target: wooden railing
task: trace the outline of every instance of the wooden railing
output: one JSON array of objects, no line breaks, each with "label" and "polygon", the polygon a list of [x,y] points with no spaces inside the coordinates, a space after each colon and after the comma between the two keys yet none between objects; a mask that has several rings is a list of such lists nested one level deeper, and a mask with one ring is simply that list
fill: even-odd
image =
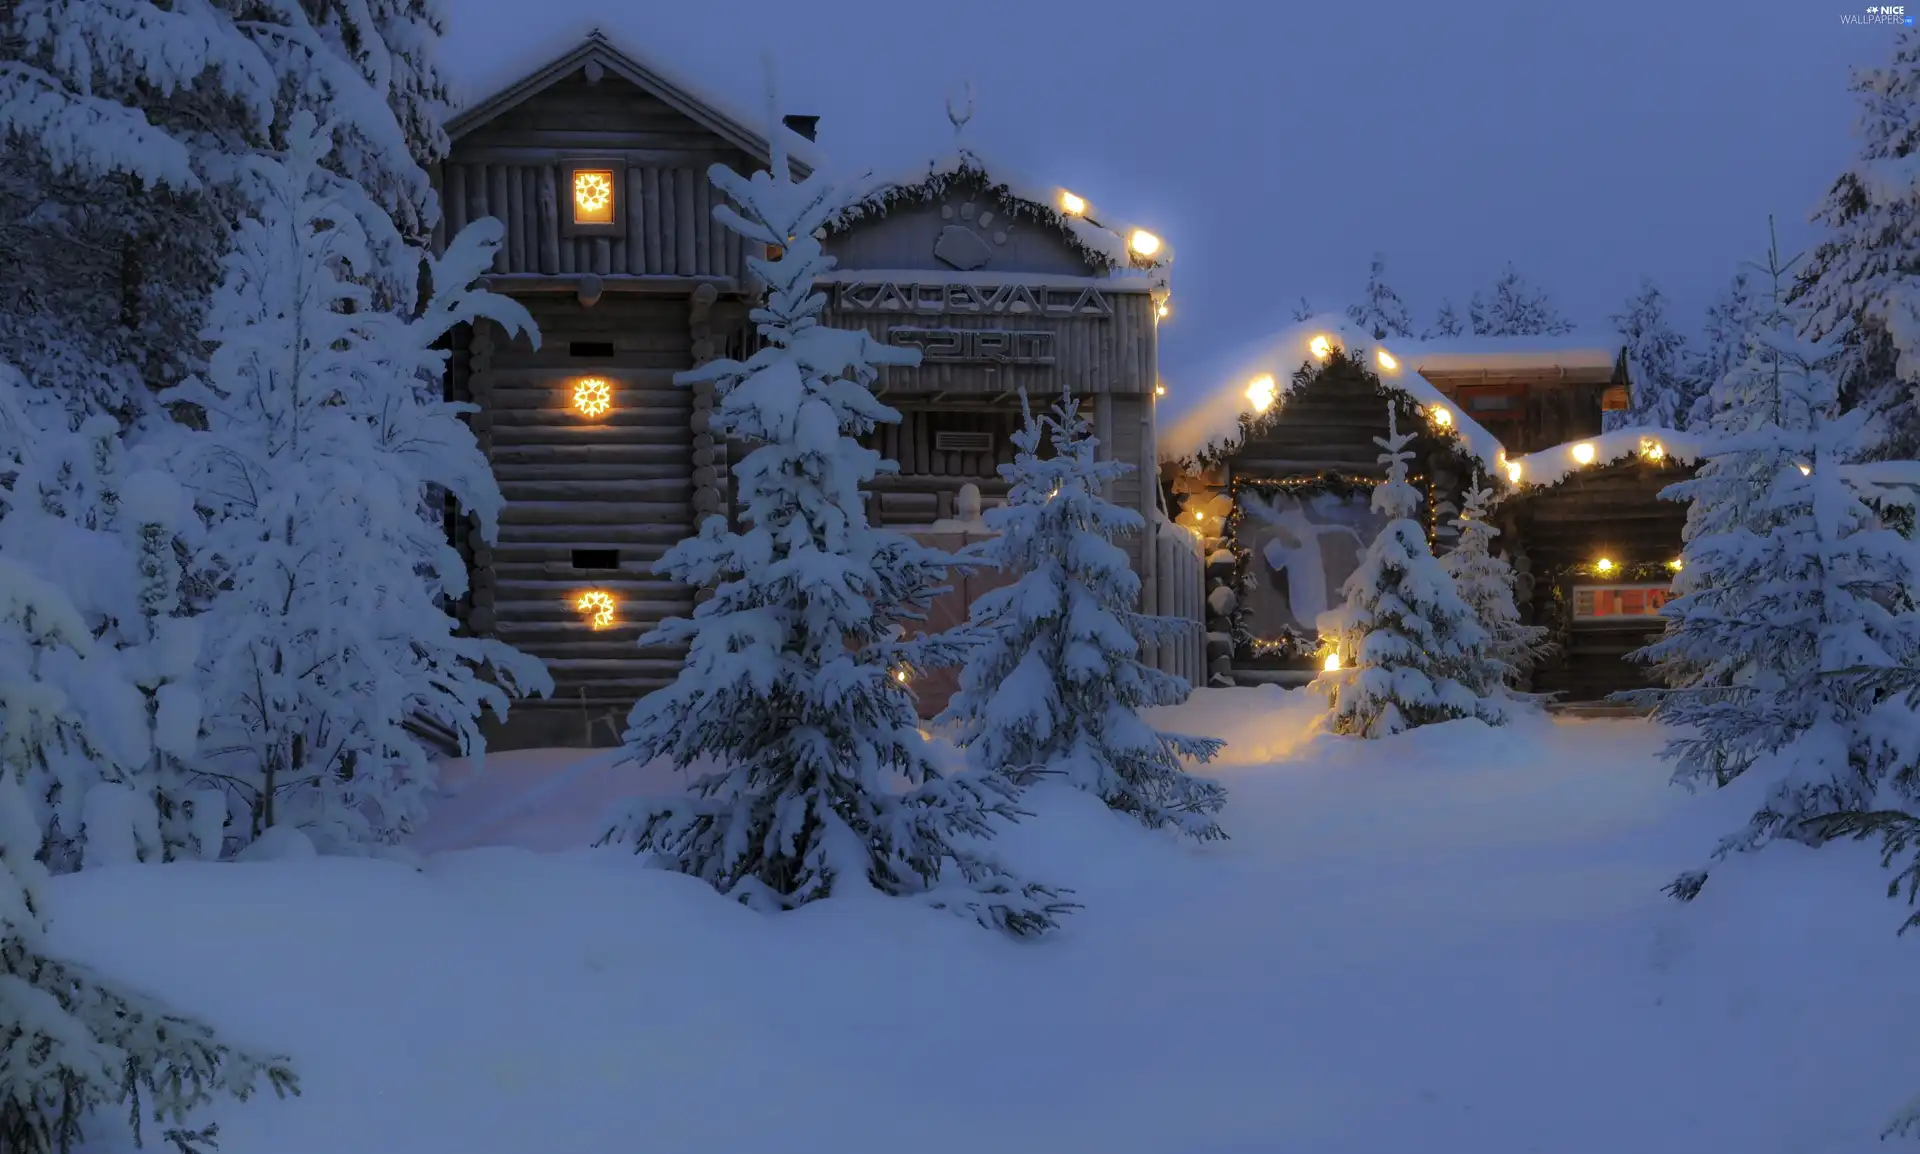
[{"label": "wooden railing", "polygon": [[1155,549],[1155,604],[1145,608],[1151,613],[1192,623],[1182,635],[1147,647],[1149,662],[1161,670],[1185,678],[1194,687],[1206,685],[1204,553],[1200,537],[1191,531],[1160,516],[1154,518],[1151,547]]}]

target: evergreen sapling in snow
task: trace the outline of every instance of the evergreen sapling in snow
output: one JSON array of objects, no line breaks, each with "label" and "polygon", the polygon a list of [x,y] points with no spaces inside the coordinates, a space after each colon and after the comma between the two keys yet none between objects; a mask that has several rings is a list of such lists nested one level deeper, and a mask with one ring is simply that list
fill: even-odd
[{"label": "evergreen sapling in snow", "polygon": [[1478,291],[1471,297],[1469,311],[1474,335],[1499,337],[1565,334],[1575,327],[1561,315],[1546,292],[1523,278],[1510,264],[1496,281],[1490,293],[1484,297]]},{"label": "evergreen sapling in snow", "polygon": [[1644,279],[1639,289],[1627,302],[1623,311],[1609,318],[1626,344],[1629,363],[1633,368],[1630,408],[1605,413],[1605,428],[1640,427],[1683,429],[1698,388],[1689,373],[1689,359],[1685,339],[1667,322],[1665,299],[1650,279]]},{"label": "evergreen sapling in snow", "polygon": [[642,803],[602,839],[630,844],[758,909],[784,909],[867,887],[927,902],[1017,935],[1042,933],[1069,907],[1058,891],[1013,878],[970,845],[1016,814],[1014,787],[1001,773],[943,775],[898,671],[958,663],[959,651],[952,639],[901,640],[907,622],[923,618],[954,557],[868,524],[861,486],[884,468],[881,458],[856,438],[900,417],[869,391],[881,364],[918,364],[919,353],[822,325],[818,279],[834,267],[815,234],[851,200],[821,172],[794,181],[772,115],[773,169],[746,177],[716,165],[710,179],[737,207],[716,206],[714,218],[753,247],[776,246],[778,258],[750,260],[768,295],[750,314],[766,344],[747,361],[719,360],[680,376],[681,384],[713,383],[712,433],[757,444],[734,469],[744,526],[737,532],[716,515],[659,561],[655,571],[714,594],[686,618],[668,619],[641,640],[644,645],[688,645],[677,681],[639,700],[630,714],[624,749],[636,763],[664,757],[681,769],[711,759],[693,785],[694,798]]},{"label": "evergreen sapling in snow", "polygon": [[483,748],[476,720],[484,708],[504,716],[510,693],[552,691],[542,664],[498,641],[459,635],[448,607],[466,591],[466,564],[447,540],[439,513],[449,496],[476,521],[479,540],[492,541],[503,499],[459,406],[425,386],[444,371],[445,354],[433,345],[456,324],[484,321],[531,332],[532,320],[517,302],[469,287],[491,266],[503,227],[489,218],[460,231],[439,259],[408,249],[427,269],[432,295],[414,321],[378,307],[359,276],[379,263],[351,212],[343,210],[318,164],[330,147],[330,132],[301,112],[290,125],[285,158],[250,157],[262,215],[241,225],[210,310],[210,370],[160,397],[199,409],[203,428],[178,432],[179,464],[211,522],[198,553],[219,584],[205,609],[208,749],[221,760],[209,768],[236,801],[242,842],[285,824],[329,852],[395,841],[419,820],[435,774],[433,754],[407,726],[415,716],[435,720],[457,734],[465,751]]},{"label": "evergreen sapling in snow", "polygon": [[[1715,856],[1759,847],[1777,836],[1818,843],[1824,821],[1840,813],[1868,810],[1890,797],[1913,797],[1920,756],[1920,715],[1905,697],[1871,685],[1920,659],[1920,622],[1911,603],[1920,550],[1882,516],[1891,495],[1864,462],[1874,457],[1885,428],[1865,409],[1842,410],[1836,373],[1841,342],[1800,338],[1805,314],[1784,304],[1778,275],[1774,299],[1749,335],[1749,360],[1716,388],[1714,434],[1697,477],[1667,490],[1692,501],[1675,598],[1664,609],[1666,632],[1635,656],[1651,663],[1670,688],[1631,695],[1655,703],[1654,716],[1681,731],[1665,750],[1679,782],[1740,783],[1756,800],[1749,825],[1723,841]],[[1706,875],[1698,871],[1680,878],[1673,889],[1684,898],[1697,892]],[[1785,273],[1776,253],[1770,267]]]},{"label": "evergreen sapling in snow", "polygon": [[[1222,742],[1155,731],[1139,714],[1143,707],[1177,704],[1191,692],[1185,680],[1141,663],[1140,643],[1173,639],[1191,623],[1136,612],[1141,583],[1115,539],[1144,531],[1144,518],[1103,498],[1101,487],[1134,467],[1123,462],[1097,459],[1090,426],[1071,397],[1062,397],[1047,417],[1035,417],[1022,394],[1025,423],[1013,437],[1015,460],[998,468],[1011,487],[1006,503],[983,514],[995,537],[968,549],[967,557],[1016,576],[1012,584],[988,591],[973,603],[964,634],[977,639],[961,673],[959,690],[940,719],[982,773],[1052,773],[1154,829],[1168,825],[1201,840],[1225,837],[1213,817],[1225,803],[1223,788],[1185,772],[1180,759],[1211,760]],[[1053,455],[1041,457],[1042,438],[1050,442]]]},{"label": "evergreen sapling in snow", "polygon": [[1412,331],[1410,315],[1402,299],[1384,280],[1384,257],[1376,253],[1371,262],[1365,300],[1361,303],[1349,306],[1348,315],[1356,326],[1371,333],[1377,341],[1390,337],[1412,338]]},{"label": "evergreen sapling in snow", "polygon": [[236,1050],[207,1027],[74,963],[59,960],[45,952],[45,866],[36,859],[41,837],[20,779],[51,750],[76,743],[81,725],[65,692],[40,674],[47,655],[64,649],[84,656],[93,644],[84,620],[58,587],[12,558],[0,557],[0,1148],[11,1154],[66,1154],[80,1141],[90,1116],[108,1106],[126,1106],[136,1134],[147,1117],[168,1126],[162,1135],[181,1152],[214,1145],[216,1127],[187,1128],[187,1115],[222,1096],[248,1098],[263,1078],[277,1093],[297,1092],[296,1079],[284,1059],[256,1057]]},{"label": "evergreen sapling in snow", "polygon": [[1476,475],[1475,482],[1465,495],[1465,508],[1453,522],[1457,537],[1455,546],[1439,559],[1461,598],[1472,610],[1487,638],[1475,656],[1482,666],[1477,681],[1493,693],[1523,676],[1553,650],[1547,627],[1525,624],[1515,602],[1515,574],[1505,558],[1493,552],[1493,541],[1501,531],[1486,519],[1493,495]]},{"label": "evergreen sapling in snow", "polygon": [[1416,514],[1422,497],[1406,478],[1412,435],[1398,432],[1396,415],[1390,405],[1389,436],[1376,439],[1387,476],[1375,489],[1371,508],[1388,519],[1344,587],[1345,604],[1330,615],[1330,642],[1347,667],[1326,672],[1314,684],[1329,700],[1328,726],[1334,733],[1375,738],[1438,722],[1475,716],[1494,725],[1506,720],[1506,703],[1492,696],[1478,652],[1487,642],[1486,634],[1434,555]]},{"label": "evergreen sapling in snow", "polygon": [[1458,337],[1462,332],[1464,327],[1455,307],[1450,300],[1444,300],[1432,326],[1422,333],[1422,340]]}]

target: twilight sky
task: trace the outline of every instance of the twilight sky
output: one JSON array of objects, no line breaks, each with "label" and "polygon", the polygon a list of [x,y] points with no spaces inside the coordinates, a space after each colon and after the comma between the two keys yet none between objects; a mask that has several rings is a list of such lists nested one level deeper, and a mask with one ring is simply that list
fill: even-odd
[{"label": "twilight sky", "polygon": [[1806,218],[1853,149],[1848,67],[1887,60],[1894,29],[1842,24],[1841,15],[1865,10],[1852,0],[1615,0],[1599,5],[1507,0],[1193,0],[1073,2],[989,0],[934,5],[866,0],[443,0],[449,21],[444,64],[464,93],[505,85],[600,25],[672,72],[757,112],[762,51],[776,52],[787,111],[821,115],[821,142],[836,167],[895,168],[948,148],[945,95],[971,80],[977,97],[968,143],[1037,181],[1074,188],[1110,216],[1156,230],[1175,246],[1173,317],[1161,329],[1167,375],[1287,323],[1290,304],[1305,294],[1317,308],[1341,307],[1360,293],[1371,253],[1385,253],[1390,278],[1424,325],[1445,294],[1461,305],[1508,261],[1549,288],[1576,323],[1599,326],[1646,273],[1668,293],[1686,330],[1740,262],[1761,255],[1771,212],[1790,252],[1814,238]]}]

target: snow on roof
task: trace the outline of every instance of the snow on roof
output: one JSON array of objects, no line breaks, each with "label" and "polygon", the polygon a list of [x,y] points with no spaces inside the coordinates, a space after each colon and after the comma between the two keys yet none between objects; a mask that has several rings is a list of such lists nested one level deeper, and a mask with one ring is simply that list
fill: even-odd
[{"label": "snow on roof", "polygon": [[[631,33],[607,23],[623,20],[610,8],[565,19],[557,19],[548,14],[522,21],[511,35],[491,34],[475,41],[461,35],[464,28],[482,28],[485,22],[452,22],[437,62],[448,83],[455,116],[476,108],[533,77],[596,40],[634,63],[677,95],[695,102],[726,121],[765,151],[768,116],[763,92],[748,101],[686,77],[661,61],[659,51],[649,53],[641,47],[654,39],[638,26]],[[824,159],[816,145],[783,126],[782,141],[792,158],[810,169],[821,167]],[[740,70],[752,74],[758,87],[760,68]]]},{"label": "snow on roof", "polygon": [[[1378,341],[1337,315],[1327,314],[1309,319],[1241,349],[1204,370],[1187,375],[1175,373],[1167,376],[1167,395],[1159,399],[1157,411],[1158,457],[1163,461],[1177,461],[1230,448],[1240,435],[1240,416],[1257,411],[1248,394],[1251,381],[1270,376],[1278,389],[1277,404],[1284,405],[1296,371],[1314,356],[1312,342],[1320,336],[1357,357],[1363,356],[1384,387],[1401,393],[1420,406],[1445,409],[1450,417],[1449,429],[1467,453],[1482,461],[1490,484],[1503,482],[1505,455],[1501,443],[1409,365],[1398,351],[1398,341]],[[1388,369],[1378,355],[1365,356],[1370,347],[1386,353],[1397,365]]]},{"label": "snow on roof", "polygon": [[1632,427],[1620,429],[1539,451],[1508,461],[1509,470],[1518,469],[1517,483],[1522,490],[1557,485],[1579,470],[1609,465],[1631,457],[1644,456],[1656,460],[1668,460],[1691,465],[1702,458],[1702,440],[1696,435],[1659,427]]},{"label": "snow on roof", "polygon": [[[1093,204],[1064,188],[1030,182],[1010,170],[989,161],[971,146],[965,146],[896,173],[881,175],[869,193],[837,217],[831,227],[842,230],[868,217],[882,216],[897,204],[926,202],[942,195],[953,182],[978,179],[998,194],[1011,212],[1044,222],[1062,233],[1089,263],[1115,277],[1147,278],[1158,289],[1166,289],[1174,251],[1165,239],[1148,230],[1113,222],[1101,223]],[[1134,240],[1141,235],[1152,239],[1149,252],[1141,253]]]},{"label": "snow on roof", "polygon": [[1418,372],[1457,372],[1539,370],[1586,370],[1613,371],[1625,343],[1616,335],[1599,331],[1516,337],[1463,336],[1421,341],[1391,341],[1396,355],[1404,364]]}]

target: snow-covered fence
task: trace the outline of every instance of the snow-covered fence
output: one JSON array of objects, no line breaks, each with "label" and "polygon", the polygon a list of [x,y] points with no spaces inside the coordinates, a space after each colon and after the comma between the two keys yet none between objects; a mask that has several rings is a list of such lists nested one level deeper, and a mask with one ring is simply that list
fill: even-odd
[{"label": "snow-covered fence", "polygon": [[1148,648],[1153,664],[1163,671],[1184,677],[1194,686],[1206,685],[1204,556],[1200,536],[1160,516],[1155,519],[1154,532],[1156,591],[1152,613],[1192,622],[1192,627],[1179,637]]}]

